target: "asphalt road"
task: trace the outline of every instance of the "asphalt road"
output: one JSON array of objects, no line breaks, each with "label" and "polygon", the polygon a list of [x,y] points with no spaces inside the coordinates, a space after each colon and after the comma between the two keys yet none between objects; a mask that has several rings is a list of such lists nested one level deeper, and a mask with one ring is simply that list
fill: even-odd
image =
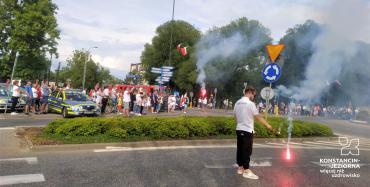
[{"label": "asphalt road", "polygon": [[[370,147],[369,126],[345,121],[305,118],[304,120],[316,121],[324,123],[332,127],[335,133],[350,136],[349,139],[360,138],[358,149],[353,144],[342,152],[342,148],[337,139],[325,141],[319,141],[307,138],[303,142],[293,141],[291,145],[292,158],[288,161],[285,156],[286,144],[281,140],[274,142],[267,142],[256,139],[252,156],[252,170],[261,178],[257,180],[245,179],[238,175],[233,165],[235,161],[235,145],[222,146],[188,147],[172,147],[131,149],[125,148],[108,148],[95,150],[32,152],[21,150],[14,150],[10,152],[0,148],[0,184],[13,184],[12,186],[156,186],[272,186],[366,186],[370,183]],[[17,116],[0,120],[0,126],[43,125],[60,116],[53,114],[34,117]],[[329,174],[324,172],[332,172],[333,165],[328,163],[328,159],[352,159],[353,166],[359,166],[359,168],[334,168],[335,174]],[[9,139],[15,139],[13,134],[5,133],[12,129],[0,129],[0,145],[14,148],[15,144],[3,145]],[[198,111],[193,111],[199,115],[217,115],[217,112],[203,114]],[[342,162],[334,167],[345,167]],[[351,154],[345,155],[347,150],[352,150]],[[172,115],[185,115],[177,113]],[[190,111],[187,115],[193,114]],[[358,150],[359,155],[355,155]]]},{"label": "asphalt road", "polygon": [[[340,149],[327,149],[323,147],[311,148],[296,147],[292,148],[293,159],[289,161],[283,159],[282,155],[285,149],[283,146],[267,144],[256,145],[253,151],[252,161],[254,165],[251,169],[261,178],[257,180],[245,179],[238,175],[233,165],[235,161],[235,148],[200,148],[165,150],[141,150],[102,152],[87,151],[30,153],[18,156],[17,158],[28,158],[24,160],[0,160],[0,176],[7,180],[4,176],[11,176],[24,175],[23,180],[33,178],[36,182],[21,184],[17,183],[13,186],[144,186],[223,186],[285,186],[360,186],[368,186],[370,180],[369,176],[370,172],[370,151],[361,151],[360,156],[340,156]],[[322,173],[328,166],[320,165],[320,159],[331,159],[334,158],[355,158],[359,159],[360,168],[352,169],[344,169],[344,174],[354,173],[359,174],[360,178],[333,177],[329,174]]]},{"label": "asphalt road", "polygon": [[366,138],[370,138],[370,124],[367,124],[355,123],[345,120],[337,120],[321,118],[306,118],[302,120],[304,120],[313,121],[321,123],[331,127],[336,134],[347,135],[361,137]]}]

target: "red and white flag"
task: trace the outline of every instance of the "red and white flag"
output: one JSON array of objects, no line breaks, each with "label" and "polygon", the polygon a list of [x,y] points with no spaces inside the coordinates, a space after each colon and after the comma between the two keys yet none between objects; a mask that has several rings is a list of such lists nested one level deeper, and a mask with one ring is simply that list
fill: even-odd
[{"label": "red and white flag", "polygon": [[183,47],[182,46],[181,51],[182,56],[186,56],[187,54],[187,47]]},{"label": "red and white flag", "polygon": [[181,46],[182,44],[181,43],[177,45],[177,49],[180,53],[181,51]]}]

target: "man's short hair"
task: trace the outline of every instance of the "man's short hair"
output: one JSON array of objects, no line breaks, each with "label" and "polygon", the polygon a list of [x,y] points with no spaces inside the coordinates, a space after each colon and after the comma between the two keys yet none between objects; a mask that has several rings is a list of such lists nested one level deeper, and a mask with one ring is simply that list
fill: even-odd
[{"label": "man's short hair", "polygon": [[255,94],[256,93],[256,89],[253,87],[251,86],[249,86],[245,88],[244,92],[245,94],[250,93]]}]

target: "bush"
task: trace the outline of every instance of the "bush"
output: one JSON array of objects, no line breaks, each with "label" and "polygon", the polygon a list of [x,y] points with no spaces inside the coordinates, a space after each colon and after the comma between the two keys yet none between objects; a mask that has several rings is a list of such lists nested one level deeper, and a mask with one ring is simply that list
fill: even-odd
[{"label": "bush", "polygon": [[[129,118],[123,118],[118,117],[114,118],[86,118],[60,119],[50,122],[43,132],[49,135],[73,137],[89,137],[100,136],[117,138],[122,139],[183,139],[197,137],[235,136],[236,123],[234,118],[230,117],[151,117]],[[334,135],[329,127],[317,123],[300,121],[293,121],[292,137],[319,136],[329,136]],[[288,122],[286,118],[269,117],[268,122],[276,129],[280,128],[281,132],[280,137],[287,137]],[[277,137],[271,132],[258,122],[255,122],[255,137]]]},{"label": "bush", "polygon": [[127,137],[128,135],[126,130],[119,128],[115,127],[117,128],[112,128],[107,131],[107,133],[109,136],[123,139]]}]

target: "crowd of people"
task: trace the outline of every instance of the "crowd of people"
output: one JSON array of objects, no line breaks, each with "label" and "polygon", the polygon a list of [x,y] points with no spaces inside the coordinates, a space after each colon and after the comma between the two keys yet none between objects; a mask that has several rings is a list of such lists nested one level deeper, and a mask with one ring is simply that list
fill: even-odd
[{"label": "crowd of people", "polygon": [[29,115],[31,112],[35,114],[46,114],[46,107],[48,102],[48,98],[50,93],[53,88],[49,87],[48,84],[47,80],[45,80],[40,84],[38,80],[36,80],[33,84],[31,81],[27,81],[27,83],[23,86],[21,86],[19,81],[15,80],[11,83],[10,84],[10,80],[7,80],[6,84],[9,91],[10,91],[11,101],[11,106],[10,111],[11,109],[11,115],[15,115],[19,113],[16,112],[16,107],[22,97],[25,102],[24,114]]},{"label": "crowd of people", "polygon": [[168,93],[162,91],[154,90],[147,92],[147,90],[140,88],[130,88],[120,89],[116,86],[108,85],[101,88],[98,83],[93,90],[92,88],[89,93],[90,98],[92,99],[101,110],[101,114],[110,113],[114,113],[123,114],[127,116],[131,114],[140,116],[147,113],[172,112],[179,108],[185,114],[188,107],[190,101],[187,93],[180,96]]},{"label": "crowd of people", "polygon": [[282,102],[279,105],[275,103],[269,103],[268,107],[266,107],[266,103],[265,103],[261,101],[257,106],[257,107],[260,113],[268,111],[269,114],[273,114],[288,115],[289,111],[289,107],[291,107],[291,111],[293,115],[298,116],[311,116],[316,117],[316,116],[332,118],[341,119],[351,119],[358,113],[359,109],[358,107],[354,107],[350,104],[346,106],[325,106],[321,104],[313,104],[313,105],[297,103],[292,102],[290,104]]},{"label": "crowd of people", "polygon": [[[97,85],[87,93],[84,89],[82,93],[87,94],[92,101],[96,103],[102,114],[111,113],[123,114],[127,116],[134,115],[142,116],[143,114],[165,112],[171,113],[179,109],[182,113],[186,113],[190,105],[197,107],[203,111],[207,109],[214,109],[214,95],[200,97],[198,101],[194,99],[190,100],[188,93],[180,94],[178,92],[172,93],[156,90],[148,90],[140,88],[131,88],[119,89],[119,87],[111,85],[101,86]],[[21,98],[25,103],[24,110],[24,114],[30,115],[30,113],[39,114],[46,114],[49,95],[59,88],[54,85],[49,85],[47,80],[40,82],[37,80],[33,82],[28,81],[22,86],[19,81],[15,80],[11,83],[8,79],[6,84],[10,94],[11,100],[10,105],[11,115],[17,115],[16,107],[19,103]],[[65,84],[64,87],[58,89],[72,89],[71,84]]]}]

